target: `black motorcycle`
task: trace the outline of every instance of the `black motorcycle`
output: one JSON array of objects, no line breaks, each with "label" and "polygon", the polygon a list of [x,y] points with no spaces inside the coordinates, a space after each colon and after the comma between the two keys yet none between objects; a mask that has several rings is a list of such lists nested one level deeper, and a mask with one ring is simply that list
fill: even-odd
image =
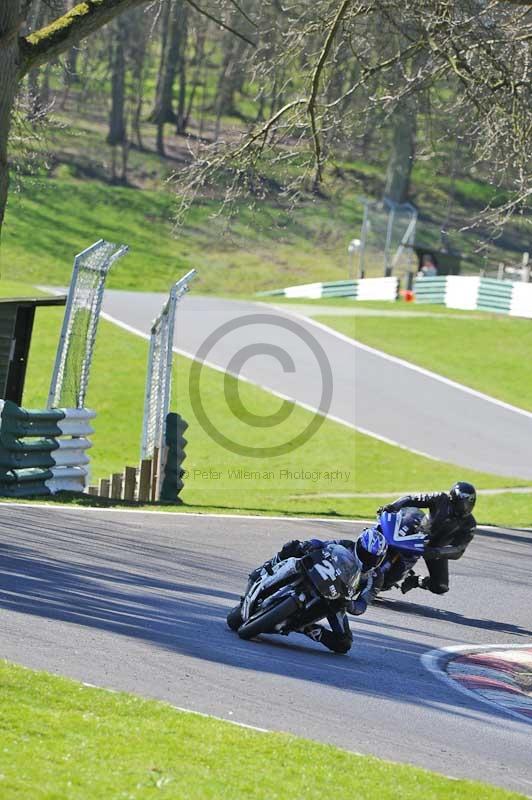
[{"label": "black motorcycle", "polygon": [[330,543],[299,558],[289,558],[274,566],[270,575],[266,571],[248,588],[240,605],[232,609],[227,616],[227,623],[232,630],[236,630],[242,639],[251,639],[261,634],[272,633],[288,634],[316,622],[326,616],[333,602],[341,604],[354,598],[359,591],[360,571],[359,565],[351,551],[338,544]]}]

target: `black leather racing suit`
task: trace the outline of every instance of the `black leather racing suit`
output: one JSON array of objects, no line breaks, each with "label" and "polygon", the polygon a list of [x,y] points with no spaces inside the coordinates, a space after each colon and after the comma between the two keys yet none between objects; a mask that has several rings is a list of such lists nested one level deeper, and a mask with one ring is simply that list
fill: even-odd
[{"label": "black leather racing suit", "polygon": [[[352,645],[352,637],[347,612],[358,616],[366,610],[368,603],[373,599],[371,595],[372,572],[362,572],[360,584],[362,591],[355,601],[341,599],[334,601],[323,600],[323,617],[327,619],[330,629],[322,625],[314,623],[303,625],[299,632],[320,643],[332,651],[343,654],[347,653]],[[250,574],[248,588],[255,582],[260,575],[262,569],[269,570],[280,561],[291,557],[300,558],[313,549],[320,548],[330,543],[340,544],[353,552],[355,547],[355,541],[340,539],[326,541],[315,539],[305,541],[293,540],[286,543],[276,555]],[[316,607],[313,607],[313,618],[316,619]]]},{"label": "black leather racing suit", "polygon": [[[422,580],[416,585],[437,594],[445,594],[449,588],[449,581],[448,560],[458,560],[463,554],[474,536],[476,528],[476,520],[471,514],[461,515],[456,514],[449,494],[445,492],[407,495],[386,506],[386,510],[394,512],[408,506],[428,509],[430,522],[429,547],[425,548],[424,559],[430,576]],[[411,589],[417,584],[413,583]]]}]

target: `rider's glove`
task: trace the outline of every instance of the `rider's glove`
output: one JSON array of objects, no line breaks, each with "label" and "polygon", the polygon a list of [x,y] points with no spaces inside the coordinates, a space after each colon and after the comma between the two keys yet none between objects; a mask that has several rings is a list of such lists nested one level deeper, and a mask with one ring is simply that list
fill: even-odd
[{"label": "rider's glove", "polygon": [[388,512],[392,512],[393,510],[393,505],[389,504],[382,506],[377,509],[377,513],[379,516],[383,513]]}]

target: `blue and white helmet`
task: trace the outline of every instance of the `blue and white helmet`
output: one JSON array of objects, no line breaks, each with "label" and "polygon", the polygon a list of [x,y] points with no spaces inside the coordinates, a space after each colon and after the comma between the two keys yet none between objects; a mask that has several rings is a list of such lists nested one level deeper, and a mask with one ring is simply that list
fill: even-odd
[{"label": "blue and white helmet", "polygon": [[355,554],[361,566],[361,570],[365,572],[378,567],[383,561],[387,552],[387,545],[384,535],[375,527],[365,529],[355,543]]}]

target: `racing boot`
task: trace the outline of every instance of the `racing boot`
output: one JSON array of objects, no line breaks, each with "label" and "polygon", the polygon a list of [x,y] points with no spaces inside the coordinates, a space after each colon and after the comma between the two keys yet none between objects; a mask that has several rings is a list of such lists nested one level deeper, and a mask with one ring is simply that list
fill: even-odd
[{"label": "racing boot", "polygon": [[411,570],[400,585],[401,593],[405,594],[415,588],[423,588],[419,580],[419,576],[412,571]]}]

